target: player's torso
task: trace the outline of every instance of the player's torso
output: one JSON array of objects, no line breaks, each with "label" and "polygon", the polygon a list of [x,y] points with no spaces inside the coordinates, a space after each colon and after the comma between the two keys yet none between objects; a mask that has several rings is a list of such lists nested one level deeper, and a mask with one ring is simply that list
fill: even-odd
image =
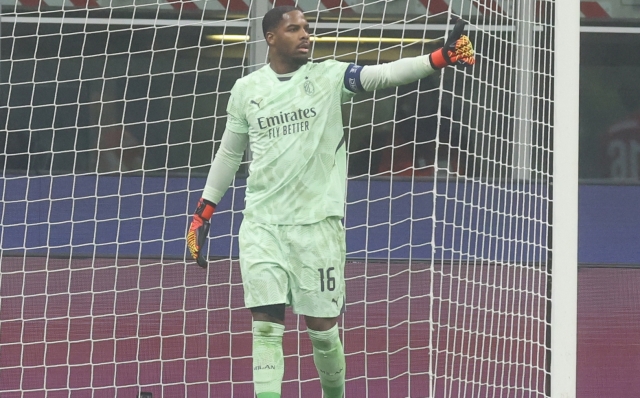
[{"label": "player's torso", "polygon": [[287,81],[279,81],[276,75],[266,67],[249,76],[252,89],[245,97],[246,114],[252,149],[255,155],[281,155],[283,151],[294,149],[298,151],[307,151],[319,141],[333,138],[328,136],[336,132],[332,127],[336,115],[340,116],[340,93],[335,76],[323,76],[321,67],[310,63],[303,66]]},{"label": "player's torso", "polygon": [[[245,117],[248,124],[252,158],[247,189],[245,216],[264,222],[291,224],[313,222],[331,215],[340,215],[342,211],[343,189],[346,170],[343,129],[341,111],[341,86],[344,70],[340,73],[338,65],[334,63],[325,66],[321,64],[309,64],[302,66],[288,81],[280,81],[268,66],[249,75],[243,83],[244,95]],[[271,209],[279,215],[268,218],[263,213]]]}]

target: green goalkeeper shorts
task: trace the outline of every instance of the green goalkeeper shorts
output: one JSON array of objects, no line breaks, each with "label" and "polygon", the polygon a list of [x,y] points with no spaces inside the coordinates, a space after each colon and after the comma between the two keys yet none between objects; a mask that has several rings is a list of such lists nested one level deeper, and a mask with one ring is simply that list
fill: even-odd
[{"label": "green goalkeeper shorts", "polygon": [[239,234],[240,261],[246,307],[250,308],[267,305],[284,303],[291,306],[294,313],[316,317],[337,317],[344,311],[345,294],[344,269],[346,252],[345,231],[339,217],[331,217],[317,223],[305,225],[280,225],[262,224],[243,220]]}]

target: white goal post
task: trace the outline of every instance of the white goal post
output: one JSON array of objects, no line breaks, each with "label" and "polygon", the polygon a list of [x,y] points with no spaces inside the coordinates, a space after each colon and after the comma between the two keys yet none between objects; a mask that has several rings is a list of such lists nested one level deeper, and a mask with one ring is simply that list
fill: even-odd
[{"label": "white goal post", "polygon": [[[187,254],[185,235],[225,124],[227,99],[234,81],[266,64],[267,48],[261,33],[261,16],[275,4],[300,6],[312,26],[314,63],[330,59],[369,65],[427,53],[442,45],[456,18],[464,18],[478,57],[473,69],[450,68],[407,86],[358,95],[343,107],[348,170],[345,225],[347,233],[346,311],[340,322],[347,364],[346,397],[576,397],[577,244],[579,0],[0,0],[0,397],[46,397],[212,397],[251,397],[251,315],[243,306],[237,237],[242,211],[250,152],[213,218],[208,248],[209,269],[200,269]],[[288,311],[284,338],[285,372],[283,396],[320,397],[320,387],[304,325]]]},{"label": "white goal post", "polygon": [[575,397],[577,385],[577,309],[578,229],[578,159],[579,137],[579,106],[577,98],[579,94],[579,72],[569,66],[573,62],[580,59],[580,36],[579,1],[560,1],[556,3],[555,34],[555,68],[554,83],[555,88],[554,131],[554,157],[555,161],[553,175],[554,182],[553,211],[553,252],[551,332],[552,357],[551,364],[551,392],[553,397]]}]

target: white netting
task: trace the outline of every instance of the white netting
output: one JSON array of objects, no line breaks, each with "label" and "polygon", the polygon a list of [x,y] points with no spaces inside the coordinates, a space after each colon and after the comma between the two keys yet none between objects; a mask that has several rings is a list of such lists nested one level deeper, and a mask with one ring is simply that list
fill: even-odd
[{"label": "white netting", "polygon": [[[250,313],[243,307],[236,238],[243,205],[245,164],[214,216],[209,251],[212,260],[206,272],[185,259],[185,233],[225,123],[226,102],[233,82],[264,62],[265,46],[259,33],[260,17],[274,2],[241,0],[142,2],[89,0],[4,2],[2,6],[0,62],[1,229],[0,395],[4,397],[134,397],[143,390],[164,397],[243,397],[252,395]],[[460,0],[362,1],[277,1],[302,7],[315,31],[314,60],[333,58],[365,65],[426,53],[436,49],[455,15],[469,20],[468,33],[477,49],[477,66],[467,71],[450,68],[412,85],[358,96],[343,109],[349,147],[349,174],[346,224],[348,233],[347,312],[341,322],[347,362],[347,397],[542,397],[548,389],[549,238],[552,80],[553,1]],[[288,312],[284,346],[286,370],[282,396],[320,397],[320,387],[303,324]]]}]

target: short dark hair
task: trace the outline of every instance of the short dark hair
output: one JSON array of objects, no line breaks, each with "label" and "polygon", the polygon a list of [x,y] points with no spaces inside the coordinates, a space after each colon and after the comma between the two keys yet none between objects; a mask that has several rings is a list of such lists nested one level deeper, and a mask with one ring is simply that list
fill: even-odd
[{"label": "short dark hair", "polygon": [[281,21],[284,14],[297,10],[300,10],[296,7],[292,6],[277,6],[267,12],[264,16],[262,22],[262,26],[263,34],[266,38],[267,31],[271,31],[277,27]]}]

